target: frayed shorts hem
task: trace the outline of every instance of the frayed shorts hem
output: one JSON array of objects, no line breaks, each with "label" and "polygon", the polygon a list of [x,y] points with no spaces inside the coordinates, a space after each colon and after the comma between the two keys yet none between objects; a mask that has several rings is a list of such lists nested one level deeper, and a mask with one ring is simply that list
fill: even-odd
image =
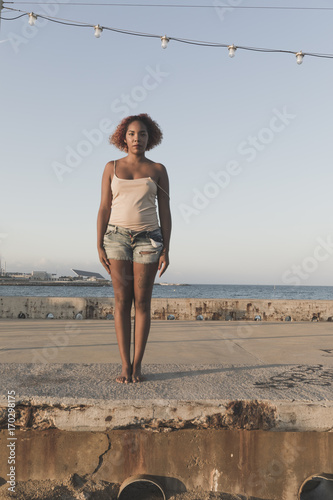
[{"label": "frayed shorts hem", "polygon": [[138,263],[143,264],[147,264],[158,263],[160,256],[160,252],[158,255],[154,254],[146,254],[143,256],[148,258],[144,259],[141,258],[139,259],[133,258],[133,259],[125,257],[120,257],[108,256],[108,253],[107,256],[108,260],[126,261]]}]

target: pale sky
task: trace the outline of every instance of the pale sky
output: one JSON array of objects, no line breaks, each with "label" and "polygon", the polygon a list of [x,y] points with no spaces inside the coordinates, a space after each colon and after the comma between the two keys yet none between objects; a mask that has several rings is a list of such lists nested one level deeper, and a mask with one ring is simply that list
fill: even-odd
[{"label": "pale sky", "polygon": [[[164,164],[169,172],[173,226],[169,268],[160,281],[188,283],[332,285],[333,257],[332,201],[332,99],[333,59],[307,57],[298,65],[294,54],[252,52],[238,49],[232,59],[225,48],[202,47],[170,41],[166,50],[162,50],[160,39],[131,36],[104,30],[100,39],[95,38],[93,29],[68,26],[41,20],[31,29],[26,16],[13,21],[2,20],[0,36],[1,74],[1,106],[0,123],[1,143],[0,256],[8,271],[42,271],[69,275],[71,268],[96,271],[108,277],[99,261],[96,246],[96,219],[100,201],[101,179],[105,163],[125,155],[108,143],[109,135],[124,116],[145,112],[158,122],[164,133],[163,143],[147,153],[147,157]],[[94,7],[66,5],[12,5],[12,7],[65,19],[167,36],[247,46],[333,54],[332,28],[333,11],[227,10],[222,8],[196,9]],[[261,1],[224,0],[229,5],[269,5]],[[221,1],[183,0],[183,4],[220,6]],[[287,5],[319,7],[314,1],[295,1]],[[17,15],[3,9],[2,16],[8,18]],[[331,7],[331,2],[321,0],[320,7]],[[287,3],[276,0],[268,4],[281,6]]]}]

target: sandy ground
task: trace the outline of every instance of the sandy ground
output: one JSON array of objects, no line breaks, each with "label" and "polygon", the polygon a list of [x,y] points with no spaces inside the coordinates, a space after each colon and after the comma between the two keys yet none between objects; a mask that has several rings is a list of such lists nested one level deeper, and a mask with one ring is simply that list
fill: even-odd
[{"label": "sandy ground", "polygon": [[[7,484],[0,485],[0,499],[31,500],[116,500],[119,492],[120,484],[115,484],[102,481],[96,481],[74,474],[64,481],[29,481],[16,484],[15,493],[9,493],[7,489]],[[167,500],[262,500],[240,495],[232,495],[225,493],[206,492],[201,490],[198,490],[174,495],[167,496]],[[162,500],[162,493],[135,490],[129,491],[129,487],[122,492],[121,500]]]}]

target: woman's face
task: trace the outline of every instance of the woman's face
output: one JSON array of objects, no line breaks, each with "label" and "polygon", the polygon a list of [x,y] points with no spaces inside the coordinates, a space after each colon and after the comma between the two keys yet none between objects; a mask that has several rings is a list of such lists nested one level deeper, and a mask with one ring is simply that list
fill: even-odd
[{"label": "woman's face", "polygon": [[140,153],[143,154],[147,146],[148,140],[148,134],[146,126],[140,121],[134,121],[129,124],[127,129],[125,141],[127,145],[129,152],[136,154]]}]

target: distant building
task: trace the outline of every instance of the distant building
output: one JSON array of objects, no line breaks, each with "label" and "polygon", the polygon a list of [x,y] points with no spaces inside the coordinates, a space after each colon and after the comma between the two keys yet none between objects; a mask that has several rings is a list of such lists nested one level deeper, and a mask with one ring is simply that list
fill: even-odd
[{"label": "distant building", "polygon": [[14,272],[6,272],[8,273],[3,273],[3,275],[1,276],[8,278],[15,278],[20,279],[24,278],[25,279],[29,279],[31,275],[30,273]]},{"label": "distant building", "polygon": [[71,269],[77,276],[78,278],[83,279],[95,280],[100,279],[105,280],[105,278],[100,274],[96,272],[92,272],[79,270],[75,269]]},{"label": "distant building", "polygon": [[44,271],[32,271],[31,275],[31,279],[34,280],[50,280],[52,275]]}]

